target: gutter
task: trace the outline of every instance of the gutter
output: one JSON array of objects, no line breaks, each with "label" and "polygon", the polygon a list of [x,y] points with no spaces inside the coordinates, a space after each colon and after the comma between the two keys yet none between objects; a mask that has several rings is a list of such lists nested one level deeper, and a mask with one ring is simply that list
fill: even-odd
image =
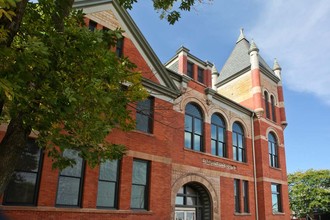
[{"label": "gutter", "polygon": [[253,112],[251,116],[251,121],[252,139],[252,145],[253,161],[253,165],[254,181],[255,203],[255,210],[256,220],[259,220],[258,211],[258,200],[257,185],[256,168],[255,148],[254,135],[254,120],[255,112]]}]

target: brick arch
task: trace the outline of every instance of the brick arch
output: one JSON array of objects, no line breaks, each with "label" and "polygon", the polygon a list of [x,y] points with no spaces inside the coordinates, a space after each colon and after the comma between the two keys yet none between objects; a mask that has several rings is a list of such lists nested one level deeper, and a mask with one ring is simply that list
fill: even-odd
[{"label": "brick arch", "polygon": [[205,122],[208,117],[208,109],[206,105],[207,104],[201,101],[197,98],[193,97],[185,97],[180,103],[180,107],[181,111],[184,111],[187,104],[192,102],[195,103],[201,108],[203,116],[204,122]]},{"label": "brick arch", "polygon": [[268,135],[270,132],[274,134],[276,139],[279,146],[283,144],[282,143],[280,139],[280,137],[274,128],[270,127],[268,127],[266,131],[266,132],[265,136],[267,141],[268,141]]},{"label": "brick arch", "polygon": [[231,117],[230,124],[228,126],[228,130],[232,132],[232,128],[234,123],[237,122],[239,122],[241,125],[244,131],[244,135],[245,137],[249,137],[251,136],[250,127],[248,127],[248,125],[241,119],[237,117],[233,117],[232,119]]},{"label": "brick arch", "polygon": [[225,123],[226,129],[227,131],[230,124],[230,121],[226,113],[221,109],[217,107],[214,108],[210,109],[208,113],[209,117],[210,115],[210,120],[209,120],[211,124],[211,118],[213,114],[219,114],[221,116]]},{"label": "brick arch", "polygon": [[189,183],[202,188],[207,192],[209,199],[210,203],[209,205],[211,214],[210,219],[220,219],[219,200],[219,193],[220,189],[216,190],[216,187],[208,180],[203,176],[199,174],[193,173],[187,173],[178,178],[172,185],[171,196],[172,218],[173,219],[174,218],[175,208],[175,202],[177,193],[182,186]]}]

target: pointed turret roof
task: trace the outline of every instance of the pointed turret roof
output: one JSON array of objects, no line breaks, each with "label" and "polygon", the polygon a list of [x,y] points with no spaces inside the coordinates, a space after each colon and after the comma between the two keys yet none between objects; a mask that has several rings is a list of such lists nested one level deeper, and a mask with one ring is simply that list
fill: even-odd
[{"label": "pointed turret roof", "polygon": [[[224,83],[225,81],[229,80],[234,77],[238,76],[243,73],[249,70],[250,66],[250,61],[249,52],[254,51],[252,50],[260,51],[253,40],[250,45],[250,43],[246,38],[244,35],[244,31],[243,27],[240,31],[240,34],[234,48],[231,53],[220,72],[217,83],[218,84]],[[259,65],[271,73],[274,74],[273,70],[272,70],[262,57],[259,54]]]},{"label": "pointed turret roof", "polygon": [[212,72],[212,76],[213,74],[217,74],[218,76],[219,73],[215,65],[216,64],[213,64],[211,72]]},{"label": "pointed turret roof", "polygon": [[276,58],[274,60],[273,70],[275,71],[276,70],[282,70],[282,69],[279,64]]}]

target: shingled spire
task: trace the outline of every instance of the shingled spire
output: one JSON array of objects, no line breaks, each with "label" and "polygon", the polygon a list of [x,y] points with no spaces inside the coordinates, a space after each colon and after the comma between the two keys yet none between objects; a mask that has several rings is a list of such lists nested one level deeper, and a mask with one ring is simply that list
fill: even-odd
[{"label": "shingled spire", "polygon": [[237,39],[236,44],[240,42],[241,40],[246,39],[244,33],[244,28],[241,28],[240,30],[240,34],[238,40]]}]

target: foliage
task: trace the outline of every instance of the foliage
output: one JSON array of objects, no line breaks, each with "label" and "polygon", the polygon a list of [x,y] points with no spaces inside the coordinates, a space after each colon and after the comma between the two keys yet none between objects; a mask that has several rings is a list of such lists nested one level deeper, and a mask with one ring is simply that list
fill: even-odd
[{"label": "foliage", "polygon": [[64,149],[72,149],[79,150],[81,156],[93,166],[102,160],[120,158],[125,151],[124,146],[112,144],[106,140],[106,136],[115,128],[127,130],[132,128],[134,124],[130,117],[130,113],[126,108],[126,104],[145,98],[146,93],[141,83],[141,74],[135,71],[136,66],[126,58],[118,58],[110,47],[115,46],[116,42],[121,36],[121,30],[97,31],[91,32],[84,25],[82,11],[72,11],[68,17],[63,18],[64,29],[59,31],[54,23],[52,15],[57,14],[56,1],[50,0],[39,0],[39,4],[28,3],[21,26],[9,48],[3,45],[0,49],[0,92],[4,104],[1,117],[2,122],[9,122],[18,115],[22,116],[23,124],[37,134],[39,145],[45,147],[54,160],[54,166],[62,168],[74,162],[66,158],[62,158],[61,153]]},{"label": "foliage", "polygon": [[313,216],[313,212],[324,213],[330,212],[330,170],[315,170],[311,169],[304,172],[297,172],[288,175],[289,190],[290,206],[292,211],[299,217],[306,217],[306,215]]},{"label": "foliage", "polygon": [[[170,24],[174,24],[177,20],[178,21],[181,16],[180,10],[181,11],[190,11],[193,6],[198,2],[201,3],[205,1],[201,0],[153,0],[153,3],[154,9],[160,13],[160,18],[162,19],[166,19]],[[119,0],[119,3],[123,5],[126,9],[132,9],[134,3],[135,3],[139,0]],[[213,0],[207,0],[211,2]]]},{"label": "foliage", "polygon": [[[21,0],[0,0],[0,22],[2,18],[3,19],[7,19],[12,22],[12,18],[16,15],[13,9],[17,6],[15,5]],[[0,43],[6,39],[8,33],[4,26],[5,25],[0,25]]]}]

